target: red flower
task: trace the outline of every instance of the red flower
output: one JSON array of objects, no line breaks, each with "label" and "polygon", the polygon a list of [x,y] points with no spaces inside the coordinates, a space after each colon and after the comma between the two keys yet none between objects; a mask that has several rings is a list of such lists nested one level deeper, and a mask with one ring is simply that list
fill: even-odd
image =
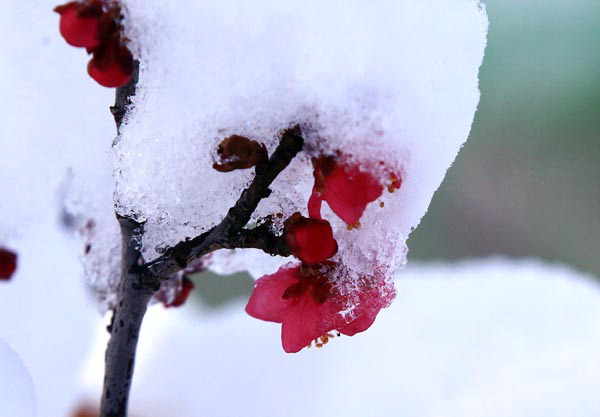
[{"label": "red flower", "polygon": [[93,57],[88,64],[88,74],[100,84],[106,87],[119,87],[125,85],[132,78],[134,65],[132,53],[124,46],[117,43],[111,43],[101,46],[94,50]]},{"label": "red flower", "polygon": [[183,276],[181,289],[175,298],[171,303],[163,303],[165,307],[178,307],[184,304],[187,300],[191,292],[194,288],[194,285],[192,281],[186,277]]},{"label": "red flower", "polygon": [[[361,170],[358,166],[342,162],[342,156],[321,156],[313,160],[315,183],[313,191],[308,204],[309,216],[315,218],[321,219],[320,211],[322,200],[327,201],[333,212],[349,225],[356,225],[360,219],[367,205],[381,196],[383,189],[382,182],[368,172]],[[396,175],[392,175],[393,188],[399,188],[401,182]]]},{"label": "red flower", "polygon": [[53,10],[61,15],[59,25],[60,33],[68,44],[77,47],[83,47],[92,49],[96,47],[100,44],[99,34],[100,22],[103,15],[102,3],[98,1],[88,2],[84,3],[73,1],[57,7]]},{"label": "red flower", "polygon": [[314,264],[322,262],[330,258],[336,254],[338,249],[337,243],[333,236],[333,232],[330,223],[325,220],[306,218],[299,213],[295,213],[284,222],[284,235],[286,243],[293,255],[305,263]]},{"label": "red flower", "polygon": [[85,0],[69,2],[53,9],[61,15],[59,26],[61,34],[70,45],[86,48],[88,53],[93,53],[93,57],[88,64],[88,74],[101,85],[108,87],[119,87],[127,84],[133,75],[134,63],[132,54],[125,45],[125,40],[122,34],[123,30],[121,22],[123,17],[119,3],[115,1],[99,0]]},{"label": "red flower", "polygon": [[0,248],[0,280],[9,280],[14,273],[17,267],[17,255],[13,252],[6,249]]},{"label": "red flower", "polygon": [[253,317],[268,321],[282,323],[282,339],[283,349],[289,353],[295,353],[320,338],[321,343],[326,343],[331,331],[335,330],[350,336],[367,329],[373,322],[380,309],[386,306],[391,299],[392,292],[390,297],[382,297],[378,282],[366,280],[358,285],[357,295],[359,302],[354,311],[355,319],[350,321],[341,314],[348,306],[351,295],[340,295],[333,287],[330,277],[337,265],[333,263],[325,263],[317,266],[293,265],[289,264],[280,268],[275,274],[263,276],[256,281],[254,290],[246,307],[246,312]]}]

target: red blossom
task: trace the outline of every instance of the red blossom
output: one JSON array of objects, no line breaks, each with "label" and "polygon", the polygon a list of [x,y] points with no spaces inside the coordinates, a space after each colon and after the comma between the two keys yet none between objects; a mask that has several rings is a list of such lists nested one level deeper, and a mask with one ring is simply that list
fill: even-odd
[{"label": "red blossom", "polygon": [[336,254],[338,249],[337,243],[333,236],[333,232],[330,223],[325,220],[315,219],[303,217],[300,213],[296,213],[285,221],[284,226],[284,235],[286,243],[295,257],[306,263],[313,264],[320,263],[330,258]]},{"label": "red blossom", "polygon": [[88,64],[88,74],[100,84],[106,87],[119,87],[125,85],[132,78],[134,65],[132,53],[124,46],[116,43],[111,43],[106,45],[101,46],[94,51],[93,57]]},{"label": "red blossom", "polygon": [[59,26],[61,34],[70,45],[86,48],[87,52],[94,54],[87,67],[89,75],[100,84],[107,87],[120,87],[128,83],[133,74],[134,64],[133,56],[125,44],[126,40],[123,36],[122,15],[120,6],[117,1],[100,0],[84,0],[70,2],[53,9],[61,15]]},{"label": "red blossom", "polygon": [[[321,209],[322,201],[326,201],[334,213],[350,226],[357,225],[367,205],[381,196],[384,188],[382,184],[386,181],[378,178],[371,173],[363,170],[357,165],[347,162],[343,155],[339,154],[335,156],[322,156],[313,159],[315,184],[308,203],[308,211],[311,218],[321,219]],[[402,181],[401,176],[390,172],[387,182],[389,182],[387,188],[390,193],[401,187]]]},{"label": "red blossom", "polygon": [[370,173],[363,171],[357,166],[340,162],[340,158],[332,156],[323,156],[313,159],[315,183],[314,190],[309,203],[309,216],[320,218],[320,205],[323,200],[327,202],[334,213],[349,225],[355,225],[359,220],[368,204],[378,198],[384,192],[381,182]]},{"label": "red blossom", "polygon": [[100,44],[99,33],[101,19],[103,15],[102,4],[100,1],[95,1],[81,2],[73,1],[57,7],[53,10],[60,14],[59,31],[67,43],[73,46],[94,49]]},{"label": "red blossom", "polygon": [[334,290],[330,277],[337,265],[330,262],[314,266],[288,264],[282,267],[274,274],[264,276],[257,280],[252,294],[246,307],[246,312],[253,317],[282,324],[282,348],[289,353],[294,353],[311,344],[313,340],[321,339],[322,343],[326,343],[330,332],[336,330],[350,336],[367,329],[373,322],[380,309],[387,305],[394,293],[389,297],[383,297],[379,287],[382,283],[373,283],[371,279],[361,282],[356,293],[359,302],[354,311],[355,320],[349,321],[341,314],[349,305],[350,295],[341,295]]},{"label": "red blossom", "polygon": [[169,303],[163,303],[165,307],[178,307],[184,304],[187,300],[191,292],[194,288],[194,285],[192,281],[186,277],[183,277],[182,281],[182,285],[180,290],[173,301]]},{"label": "red blossom", "polygon": [[0,280],[9,280],[14,273],[17,267],[17,255],[13,252],[4,248],[0,248]]}]

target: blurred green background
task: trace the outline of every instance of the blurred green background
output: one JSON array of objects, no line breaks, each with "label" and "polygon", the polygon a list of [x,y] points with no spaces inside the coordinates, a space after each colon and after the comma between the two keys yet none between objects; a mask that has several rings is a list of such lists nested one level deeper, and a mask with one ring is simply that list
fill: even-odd
[{"label": "blurred green background", "polygon": [[428,213],[409,239],[409,260],[454,259],[500,253],[515,256],[534,256],[567,263],[600,276],[600,0],[489,0],[487,6],[490,24],[486,54],[480,75],[481,100],[470,137],[433,200]]},{"label": "blurred green background", "polygon": [[[533,256],[569,264],[600,276],[600,0],[490,0],[486,3],[490,22],[487,50],[480,75],[481,100],[470,137],[434,198],[427,214],[409,239],[409,260],[455,259],[500,254],[522,257]],[[222,280],[211,273],[195,277],[199,295],[207,305],[218,305],[232,298],[247,297],[252,288],[252,280],[243,274]]]}]

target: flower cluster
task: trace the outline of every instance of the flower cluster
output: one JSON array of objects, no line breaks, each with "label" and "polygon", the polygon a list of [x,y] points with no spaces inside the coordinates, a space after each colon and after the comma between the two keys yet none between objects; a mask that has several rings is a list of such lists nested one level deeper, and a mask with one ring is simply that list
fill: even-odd
[{"label": "flower cluster", "polygon": [[[339,250],[330,223],[322,218],[321,211],[322,201],[327,202],[333,212],[347,224],[350,230],[360,227],[359,221],[367,205],[380,197],[384,189],[382,181],[372,174],[349,162],[347,157],[340,153],[334,156],[320,156],[313,159],[315,184],[308,205],[309,218],[296,213],[284,222],[284,238],[292,254],[302,262],[297,264],[291,263],[281,267],[275,274],[263,276],[256,281],[254,290],[246,307],[247,313],[253,317],[282,324],[282,342],[284,350],[290,354],[314,343],[319,348],[332,337],[332,331],[351,336],[370,327],[381,308],[389,304],[394,295],[393,290],[383,291],[386,286],[386,276],[375,267],[371,276],[362,276],[357,279],[352,292],[343,294],[335,285],[335,278],[346,273],[344,264],[330,260]],[[401,179],[392,173],[388,190],[393,191],[401,186]]]},{"label": "flower cluster", "polygon": [[125,44],[121,22],[123,18],[119,4],[115,1],[107,0],[83,0],[69,2],[54,9],[60,16],[59,30],[61,34],[68,44],[77,47],[86,48],[87,52],[92,54],[92,58],[88,64],[87,70],[89,75],[100,84],[107,87],[119,87],[124,85],[132,78],[134,65],[133,56]]}]

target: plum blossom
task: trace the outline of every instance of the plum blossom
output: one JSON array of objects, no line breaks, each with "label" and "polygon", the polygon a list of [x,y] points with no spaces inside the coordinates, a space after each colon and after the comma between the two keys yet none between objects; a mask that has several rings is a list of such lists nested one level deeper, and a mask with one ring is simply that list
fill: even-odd
[{"label": "plum blossom", "polygon": [[315,340],[317,347],[333,336],[329,333],[335,331],[350,336],[368,329],[374,321],[381,308],[387,306],[393,297],[393,290],[387,293],[380,288],[384,281],[379,274],[359,280],[356,292],[360,301],[355,307],[351,317],[345,316],[343,312],[350,302],[350,294],[340,294],[333,284],[332,276],[341,267],[332,261],[314,266],[303,264],[288,264],[281,267],[276,273],[264,276],[256,281],[254,290],[246,307],[246,311],[250,316],[267,321],[282,323],[282,348],[288,353],[295,353],[308,346]]},{"label": "plum blossom", "polygon": [[[383,191],[383,184],[371,173],[360,169],[358,165],[347,163],[340,154],[336,157],[323,155],[313,160],[315,184],[309,202],[309,216],[315,218],[321,219],[320,209],[322,201],[326,201],[334,213],[350,226],[357,225],[367,205],[380,197]],[[401,187],[401,179],[395,174],[390,174],[390,183],[387,188],[391,192]]]},{"label": "plum blossom", "polygon": [[82,1],[73,1],[56,7],[54,11],[60,14],[59,30],[66,42],[72,46],[86,48],[87,52],[94,54],[87,67],[88,74],[101,85],[108,87],[117,87],[125,85],[131,78],[133,74],[134,64],[133,56],[125,44],[122,34],[122,28],[121,24],[122,16],[120,7],[117,2],[109,2],[101,0],[86,0]]},{"label": "plum blossom", "polygon": [[324,261],[330,258],[336,254],[338,249],[337,243],[333,236],[333,232],[330,223],[325,220],[309,218],[303,217],[300,213],[296,213],[287,219],[284,225],[284,232],[285,240],[293,255],[305,263],[314,264]]}]

